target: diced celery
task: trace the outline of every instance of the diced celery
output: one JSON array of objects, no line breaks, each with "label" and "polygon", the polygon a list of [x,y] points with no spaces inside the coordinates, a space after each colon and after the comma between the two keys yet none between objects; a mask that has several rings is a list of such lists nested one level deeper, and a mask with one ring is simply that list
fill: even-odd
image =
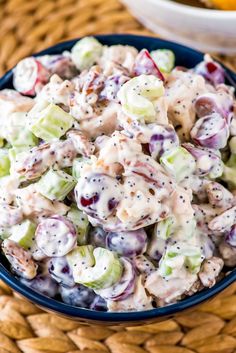
[{"label": "diced celery", "polygon": [[72,127],[74,119],[73,117],[58,106],[52,103],[45,108],[36,114],[38,116],[35,118],[29,119],[29,128],[33,134],[42,139],[48,142],[53,140],[58,139],[65,134],[67,130],[68,130]]},{"label": "diced celery", "polygon": [[88,266],[90,267],[94,265],[95,264],[95,260],[93,255],[94,247],[91,245],[85,245],[83,246],[78,246],[74,249],[68,254],[66,255],[67,259],[68,262],[71,267],[77,267],[74,265],[78,265],[78,267],[84,266]]},{"label": "diced celery", "polygon": [[152,75],[141,75],[131,79],[124,84],[122,86],[118,92],[117,96],[121,103],[124,113],[131,116],[145,121],[146,122],[154,122],[156,114],[154,103],[159,97],[163,96],[164,92],[164,87],[162,81],[156,77]]},{"label": "diced celery", "polygon": [[18,151],[19,150],[15,148],[11,148],[7,151],[9,151],[10,169],[10,173],[11,175],[14,171],[14,166],[16,161],[16,157],[18,153],[22,153]]},{"label": "diced celery", "polygon": [[236,188],[236,154],[231,154],[230,158],[229,159],[226,163],[224,167],[224,171],[222,176],[221,179],[228,183],[228,187],[233,190]]},{"label": "diced celery", "polygon": [[186,256],[185,261],[185,265],[188,270],[192,273],[197,273],[199,272],[202,260],[201,257],[201,253],[199,252],[198,254],[191,256]]},{"label": "diced celery", "polygon": [[9,238],[11,235],[11,228],[7,228],[1,227],[0,230],[0,240],[3,240]]},{"label": "diced celery", "polygon": [[75,280],[76,282],[84,285],[90,288],[94,289],[98,289],[107,288],[111,286],[118,281],[121,277],[123,268],[121,263],[113,252],[103,248],[96,248],[93,253],[95,260],[95,266],[91,267],[84,268],[80,273]]},{"label": "diced celery", "polygon": [[84,164],[86,164],[90,163],[90,159],[88,158],[82,157],[78,157],[80,158],[76,158],[73,160],[72,171],[72,176],[76,179],[78,180],[80,178],[81,174],[81,170]]},{"label": "diced celery", "polygon": [[89,223],[87,215],[80,210],[78,209],[76,205],[73,205],[67,215],[67,218],[73,223],[76,228],[77,233],[78,237],[77,240],[79,245],[83,245],[86,244],[87,240],[88,231],[89,227]]},{"label": "diced celery", "polygon": [[10,163],[9,154],[7,149],[0,149],[0,177],[7,175],[10,173]]},{"label": "diced celery", "polygon": [[93,37],[85,37],[80,40],[72,47],[71,54],[71,58],[76,67],[81,71],[90,68],[99,58],[102,54],[103,48],[102,44],[96,39]]},{"label": "diced celery", "polygon": [[58,201],[62,201],[67,195],[74,187],[76,184],[76,180],[70,175],[61,170],[56,170],[50,169],[47,173],[43,175],[39,181],[35,184],[38,192],[49,199],[53,201],[57,200]]},{"label": "diced celery", "polygon": [[26,181],[26,177],[17,173],[15,167],[16,161],[20,160],[24,160],[29,155],[29,151],[28,151],[24,149],[12,147],[9,150],[10,167],[10,174],[12,177],[16,177],[21,182]]},{"label": "diced celery", "polygon": [[25,129],[21,127],[16,127],[13,134],[13,132],[12,131],[12,135],[8,137],[8,141],[10,142],[13,147],[24,150],[25,149],[29,149],[37,145],[38,143],[38,138],[34,135],[27,129]]},{"label": "diced celery", "polygon": [[165,153],[160,159],[160,161],[162,165],[171,175],[175,177],[176,181],[179,182],[183,180],[194,172],[196,168],[196,163],[194,158],[187,150],[180,146]]},{"label": "diced celery", "polygon": [[187,222],[183,222],[185,223],[181,225],[180,230],[181,228],[182,237],[183,241],[185,239],[187,240],[193,237],[196,231],[197,223],[196,219],[193,217],[192,219],[188,219]]},{"label": "diced celery", "polygon": [[161,259],[159,265],[159,271],[162,277],[164,277],[171,276],[176,268],[179,269],[184,265],[184,256],[172,251],[171,246],[169,250],[168,248],[166,252],[164,255]]},{"label": "diced celery", "polygon": [[164,220],[157,223],[156,224],[154,228],[154,233],[158,239],[159,238],[160,238],[165,240],[169,238],[171,234],[174,223],[174,219],[171,217],[169,217]]},{"label": "diced celery", "polygon": [[38,143],[38,139],[27,127],[27,123],[28,119],[26,114],[21,112],[15,112],[10,115],[9,120],[6,124],[5,135],[6,140],[14,147],[22,150],[29,149],[32,147],[36,146]]},{"label": "diced celery", "polygon": [[21,223],[12,227],[11,230],[11,235],[9,239],[17,243],[22,247],[27,250],[31,247],[34,242],[34,238],[35,234],[36,226],[34,223],[29,220],[26,220]]},{"label": "diced celery", "polygon": [[159,269],[161,276],[165,277],[173,275],[178,277],[178,272],[184,267],[189,273],[195,274],[199,272],[201,264],[204,258],[199,247],[185,243],[179,243],[176,245],[172,245],[168,246],[166,251],[164,255],[160,261],[160,265]]},{"label": "diced celery", "polygon": [[66,256],[68,263],[72,270],[74,280],[77,282],[77,279],[81,274],[85,268],[91,268],[95,263],[95,259],[93,255],[94,246],[90,245],[85,245],[83,246],[78,246],[75,248],[68,254]]},{"label": "diced celery", "polygon": [[170,73],[173,68],[174,68],[175,62],[175,57],[174,53],[170,50],[164,49],[158,49],[150,52],[151,56],[157,65],[161,72],[166,73]]},{"label": "diced celery", "polygon": [[167,266],[166,266],[164,271],[163,274],[164,277],[169,276],[171,275],[173,271],[171,267]]}]

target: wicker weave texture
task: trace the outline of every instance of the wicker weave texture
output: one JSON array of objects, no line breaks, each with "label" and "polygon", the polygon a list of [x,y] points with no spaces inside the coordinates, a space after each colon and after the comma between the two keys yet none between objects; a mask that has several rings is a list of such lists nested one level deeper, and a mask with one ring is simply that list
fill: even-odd
[{"label": "wicker weave texture", "polygon": [[[146,35],[153,35],[153,33],[143,27],[127,10],[118,0],[0,0],[0,21],[1,25],[0,36],[0,76],[7,70],[11,68],[22,58],[61,41],[87,35],[107,33],[130,33]],[[222,58],[231,68],[236,69],[236,56],[229,58]]]},{"label": "wicker weave texture", "polygon": [[[0,21],[1,25],[0,40],[0,76],[9,69],[13,67],[20,59],[35,52],[46,48],[49,46],[64,40],[75,38],[80,36],[105,33],[130,33],[148,35],[153,35],[153,33],[143,27],[127,10],[118,0],[0,0]],[[226,58],[220,57],[230,67],[236,70],[236,57]]]},{"label": "wicker weave texture", "polygon": [[87,353],[103,353],[107,352],[116,353],[236,353],[236,284],[212,301],[203,305],[196,311],[182,315],[173,320],[169,320],[161,323],[128,328],[96,326],[86,326],[43,312],[32,304],[14,295],[8,287],[0,282],[0,353],[76,353],[80,352]]},{"label": "wicker weave texture", "polygon": [[3,74],[6,70],[10,68],[20,59],[34,52],[45,48],[60,41],[96,33],[127,32],[150,34],[150,32],[144,29],[117,0],[0,0],[0,21],[1,25],[0,38],[0,74]]}]

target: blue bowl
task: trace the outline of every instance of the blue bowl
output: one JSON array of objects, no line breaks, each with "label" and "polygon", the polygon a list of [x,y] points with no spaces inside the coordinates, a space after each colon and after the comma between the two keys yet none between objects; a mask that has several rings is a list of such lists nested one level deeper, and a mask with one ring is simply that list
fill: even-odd
[{"label": "blue bowl", "polygon": [[[71,306],[50,298],[38,293],[19,282],[17,278],[10,272],[8,264],[4,256],[0,254],[0,278],[13,289],[25,297],[29,300],[47,311],[56,313],[65,317],[82,322],[97,324],[126,325],[145,324],[164,320],[172,317],[185,310],[190,309],[203,302],[215,296],[226,288],[236,280],[236,268],[213,287],[202,291],[177,303],[160,308],[153,309],[148,311],[136,312],[126,312],[116,313],[100,312]],[[166,48],[174,51],[176,56],[176,65],[183,66],[190,68],[199,63],[203,58],[203,54],[187,47],[171,42],[155,38],[141,36],[125,35],[102,35],[97,37],[102,44],[111,45],[117,44],[130,45],[135,47],[139,50],[146,48],[150,51],[159,48]],[[66,50],[70,50],[77,40],[72,40],[51,47],[34,55],[53,54],[59,54]],[[0,89],[7,88],[12,88],[12,69],[0,79]],[[225,67],[229,83],[236,82],[236,75]]]}]

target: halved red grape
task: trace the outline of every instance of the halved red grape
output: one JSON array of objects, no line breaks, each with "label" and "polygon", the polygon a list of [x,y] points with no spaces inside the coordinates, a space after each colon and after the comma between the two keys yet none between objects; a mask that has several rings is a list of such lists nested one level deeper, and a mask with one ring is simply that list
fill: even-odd
[{"label": "halved red grape", "polygon": [[226,243],[233,247],[236,247],[236,224],[234,224],[231,228],[230,230],[226,235],[225,239]]},{"label": "halved red grape", "polygon": [[96,296],[94,299],[94,300],[90,306],[90,308],[91,310],[100,311],[106,312],[108,310],[106,302],[104,299],[97,295]]},{"label": "halved red grape", "polygon": [[108,233],[101,227],[94,227],[89,234],[89,244],[91,244],[95,246],[96,247],[106,247],[106,238]]},{"label": "halved red grape", "polygon": [[123,256],[129,256],[138,255],[142,253],[146,250],[147,236],[146,231],[142,228],[134,231],[125,232],[109,233],[106,239],[106,244],[109,249]]},{"label": "halved red grape", "polygon": [[13,71],[13,84],[16,90],[21,93],[27,95],[34,96],[41,87],[48,82],[50,75],[49,71],[34,57],[29,57],[20,61],[17,65]]},{"label": "halved red grape", "polygon": [[204,61],[200,62],[195,68],[195,72],[200,75],[202,76],[213,85],[217,85],[225,82],[225,72],[223,68],[220,64],[215,61],[213,61],[210,57],[206,56]]},{"label": "halved red grape", "polygon": [[114,178],[108,175],[101,173],[92,173],[87,176],[79,178],[78,183],[75,189],[75,195],[78,207],[80,209],[84,211],[89,215],[97,219],[104,220],[112,214],[122,198],[122,191],[120,182]]},{"label": "halved red grape", "polygon": [[206,148],[198,146],[198,147],[195,146],[189,143],[184,143],[182,146],[189,152],[190,152],[195,159],[196,161],[196,174],[200,175],[201,176],[209,175],[211,178],[215,178],[221,176],[223,172],[223,163],[221,159],[221,157],[217,152],[216,150]]},{"label": "halved red grape", "polygon": [[78,74],[78,72],[70,57],[64,55],[59,54],[55,55],[46,55],[37,57],[37,60],[49,71],[51,75],[55,74],[59,75],[62,79],[70,79]]},{"label": "halved red grape", "polygon": [[200,118],[204,116],[209,115],[215,112],[218,113],[227,120],[228,124],[231,121],[233,113],[233,97],[225,92],[220,91],[216,93],[207,93],[198,97],[195,102],[195,107],[197,115]]},{"label": "halved red grape", "polygon": [[56,282],[48,275],[38,275],[38,276],[31,280],[26,280],[22,278],[20,278],[20,281],[28,287],[46,296],[51,298],[55,297],[58,293],[58,286]]},{"label": "halved red grape", "polygon": [[171,126],[166,126],[156,125],[153,129],[153,134],[151,137],[149,144],[149,151],[151,155],[155,160],[160,158],[165,152],[169,151],[173,148],[177,147],[179,145],[179,141],[178,136],[175,131]]},{"label": "halved red grape", "polygon": [[134,75],[137,76],[144,74],[147,75],[153,75],[163,81],[165,80],[163,75],[159,69],[155,62],[152,58],[150,54],[147,49],[144,49],[140,51],[135,60],[133,71],[134,71]]},{"label": "halved red grape", "polygon": [[213,113],[201,118],[196,122],[190,133],[191,136],[194,142],[199,145],[205,147],[219,149],[223,148],[226,146],[229,135],[229,129],[228,125],[226,121],[222,116],[217,113]]},{"label": "halved red grape", "polygon": [[73,287],[75,284],[73,277],[72,271],[66,259],[66,257],[53,257],[55,258],[51,258],[48,264],[48,271],[53,279],[60,284],[67,287]]},{"label": "halved red grape", "polygon": [[38,247],[49,257],[60,257],[65,255],[71,251],[75,247],[77,243],[77,237],[76,230],[72,222],[65,218],[61,216],[56,215],[45,219],[40,222],[36,230],[35,236]]},{"label": "halved red grape", "polygon": [[75,285],[74,287],[70,288],[61,286],[59,289],[63,302],[70,305],[85,308],[89,308],[91,304],[92,304],[96,295],[93,290],[90,289],[81,285]]},{"label": "halved red grape", "polygon": [[116,74],[116,75],[109,76],[106,80],[104,84],[104,88],[99,95],[99,99],[106,99],[106,100],[118,102],[117,94],[121,86],[131,78],[120,73],[120,75]]},{"label": "halved red grape", "polygon": [[134,290],[136,276],[135,272],[134,267],[130,260],[125,258],[121,258],[121,260],[123,267],[123,273],[121,278],[119,282],[114,284],[113,286],[105,289],[98,290],[96,291],[100,296],[106,300],[111,300],[116,301],[123,300],[129,296]]}]

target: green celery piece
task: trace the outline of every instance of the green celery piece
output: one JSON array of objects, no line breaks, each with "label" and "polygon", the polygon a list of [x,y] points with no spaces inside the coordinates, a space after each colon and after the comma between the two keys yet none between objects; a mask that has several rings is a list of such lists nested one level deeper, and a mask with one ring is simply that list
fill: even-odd
[{"label": "green celery piece", "polygon": [[81,272],[82,272],[87,268],[91,268],[95,263],[95,259],[93,255],[94,246],[90,245],[85,245],[83,246],[78,246],[75,248],[68,254],[66,256],[68,263],[72,270],[74,280],[77,282],[77,279],[81,276]]},{"label": "green celery piece", "polygon": [[36,187],[39,193],[40,193],[44,196],[53,201],[57,200],[58,201],[63,201],[69,192],[73,189],[76,184],[76,180],[70,175],[61,170],[56,170],[50,169],[49,171],[44,174],[36,184]]},{"label": "green celery piece", "polygon": [[160,158],[160,162],[165,169],[173,176],[174,176],[177,182],[181,182],[186,177],[194,173],[196,167],[196,163],[194,158],[187,150],[180,146],[179,146],[167,152]]},{"label": "green celery piece", "polygon": [[8,175],[9,175],[10,171],[10,164],[9,153],[7,149],[0,149],[0,177],[2,177]]},{"label": "green celery piece", "polygon": [[232,190],[234,190],[236,187],[236,154],[231,154],[230,158],[229,159],[224,166],[224,171],[222,177],[221,175],[221,179],[228,183],[228,187]]},{"label": "green celery piece", "polygon": [[34,244],[34,240],[36,228],[35,224],[29,220],[26,220],[21,223],[12,227],[11,230],[11,235],[9,239],[17,243],[22,247],[27,250]]},{"label": "green celery piece", "polygon": [[92,267],[85,268],[76,279],[76,282],[84,285],[95,290],[100,289],[111,287],[114,283],[118,282],[121,277],[123,269],[122,264],[113,252],[109,250],[102,248],[96,248],[93,253],[95,260],[95,265]]},{"label": "green celery piece", "polygon": [[77,240],[79,245],[85,245],[87,242],[87,238],[89,227],[89,223],[87,215],[80,210],[78,209],[76,205],[72,205],[72,206],[68,213],[67,212],[67,217],[74,225],[76,229],[77,233]]},{"label": "green celery piece", "polygon": [[72,48],[71,52],[71,56],[72,60],[77,68],[77,69],[81,71],[85,69],[89,69],[92,65],[96,63],[96,62],[102,54],[103,50],[103,46],[102,45],[96,38],[92,37],[85,37],[80,40],[76,42],[76,43]]},{"label": "green celery piece", "polygon": [[72,127],[74,119],[71,115],[55,104],[51,103],[45,108],[38,112],[37,113],[35,118],[29,120],[29,128],[33,134],[42,139],[48,142],[52,141],[61,137]]},{"label": "green celery piece", "polygon": [[156,113],[154,104],[156,100],[164,94],[164,89],[163,82],[159,79],[153,75],[141,75],[131,79],[122,85],[117,95],[121,103],[122,109],[124,113],[137,119],[149,123],[154,122],[156,117]]},{"label": "green celery piece", "polygon": [[74,178],[78,180],[80,178],[81,174],[81,170],[84,164],[91,164],[91,160],[89,158],[83,157],[78,157],[73,160],[72,171],[72,175]]},{"label": "green celery piece", "polygon": [[3,240],[9,238],[11,235],[11,228],[7,228],[1,227],[0,230],[0,240]]},{"label": "green celery piece", "polygon": [[13,147],[20,150],[26,150],[38,145],[38,138],[27,128],[27,124],[29,119],[26,113],[19,112],[15,112],[10,115],[9,120],[6,125],[6,129],[5,136],[6,139],[11,145]]},{"label": "green celery piece", "polygon": [[151,51],[151,53],[150,54],[153,59],[162,73],[170,73],[174,67],[175,63],[175,55],[173,52],[173,51],[165,49],[156,49],[158,50]]},{"label": "green celery piece", "polygon": [[154,230],[155,235],[156,233],[157,238],[165,239],[169,238],[173,229],[174,221],[175,220],[171,217],[169,217],[164,220],[157,223],[156,224]]}]

